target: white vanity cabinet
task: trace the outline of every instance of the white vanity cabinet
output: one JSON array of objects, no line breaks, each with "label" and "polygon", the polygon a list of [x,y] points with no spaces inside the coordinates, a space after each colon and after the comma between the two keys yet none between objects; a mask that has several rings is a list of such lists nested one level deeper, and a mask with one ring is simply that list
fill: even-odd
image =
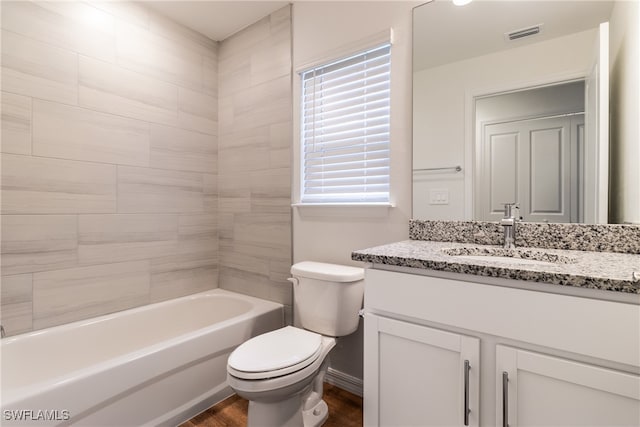
[{"label": "white vanity cabinet", "polygon": [[393,426],[417,426],[478,425],[479,391],[479,339],[375,315],[367,315],[365,322],[365,339],[367,347],[367,364],[373,364],[371,371],[375,377],[366,379],[378,385],[367,394],[368,405],[373,403],[378,410],[368,414],[366,425]]},{"label": "white vanity cabinet", "polygon": [[509,426],[617,425],[640,426],[640,305],[514,288],[512,281],[491,279],[493,283],[476,283],[481,277],[443,273],[438,277],[428,276],[429,270],[407,269],[403,272],[367,269],[365,283],[364,426],[465,426],[464,413],[468,413],[467,426],[503,426],[506,420]]}]

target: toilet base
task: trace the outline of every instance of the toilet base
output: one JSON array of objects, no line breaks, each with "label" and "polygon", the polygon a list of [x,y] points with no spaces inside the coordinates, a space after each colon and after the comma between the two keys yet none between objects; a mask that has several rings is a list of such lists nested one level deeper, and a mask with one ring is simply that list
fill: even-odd
[{"label": "toilet base", "polygon": [[314,407],[308,410],[302,412],[303,416],[304,427],[318,427],[322,425],[327,420],[328,416],[328,406],[324,400],[320,400]]},{"label": "toilet base", "polygon": [[301,385],[296,384],[282,390],[283,394],[271,396],[275,399],[261,400],[255,399],[249,399],[248,418],[248,427],[272,427],[276,426],[289,427],[320,427],[328,419],[328,406],[322,398],[323,392],[323,384],[330,358],[326,357],[317,373],[299,392],[295,392],[287,398],[281,400],[282,396],[291,393],[291,388]]},{"label": "toilet base", "polygon": [[278,402],[277,407],[275,411],[273,403],[265,403],[253,401],[249,401],[248,427],[272,427],[276,426],[289,427],[320,427],[328,419],[328,405],[321,399],[316,405],[308,410],[302,410],[303,402],[302,396],[298,395],[284,401]]},{"label": "toilet base", "polygon": [[271,427],[275,426],[292,427],[303,427],[303,418],[301,408],[302,403],[300,395],[294,395],[291,398],[277,402],[277,406],[272,402],[267,402],[249,401],[248,418],[247,427]]}]

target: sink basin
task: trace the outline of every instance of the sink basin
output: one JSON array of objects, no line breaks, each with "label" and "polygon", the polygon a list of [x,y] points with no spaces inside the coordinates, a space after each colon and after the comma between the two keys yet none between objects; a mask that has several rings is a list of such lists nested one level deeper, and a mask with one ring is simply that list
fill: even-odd
[{"label": "sink basin", "polygon": [[461,259],[473,261],[488,261],[518,265],[552,265],[576,263],[575,259],[570,257],[540,250],[527,248],[513,249],[506,249],[495,247],[460,247],[458,248],[446,248],[441,250],[446,254]]},{"label": "sink basin", "polygon": [[471,255],[467,256],[463,255],[456,255],[455,257],[460,259],[480,261],[493,261],[512,264],[525,265],[552,265],[557,264],[552,262],[521,258],[503,256],[483,255]]}]

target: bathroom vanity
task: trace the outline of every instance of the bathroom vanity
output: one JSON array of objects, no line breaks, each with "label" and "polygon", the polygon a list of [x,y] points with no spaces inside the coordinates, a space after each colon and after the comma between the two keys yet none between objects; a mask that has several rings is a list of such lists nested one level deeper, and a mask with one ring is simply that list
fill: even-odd
[{"label": "bathroom vanity", "polygon": [[[530,248],[503,253],[498,246],[474,243],[411,240],[354,252],[353,259],[370,263],[365,280],[364,417],[365,426],[454,425],[484,426],[553,425],[640,425],[640,285],[634,273],[640,272],[640,255],[617,252],[603,252]],[[484,234],[471,230],[476,240]]]}]

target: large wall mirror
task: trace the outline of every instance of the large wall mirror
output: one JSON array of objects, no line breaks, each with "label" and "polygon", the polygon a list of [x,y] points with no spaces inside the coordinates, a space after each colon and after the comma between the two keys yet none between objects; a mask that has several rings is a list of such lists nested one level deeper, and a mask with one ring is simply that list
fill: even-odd
[{"label": "large wall mirror", "polygon": [[611,184],[609,134],[609,88],[617,74],[609,72],[609,31],[621,31],[611,26],[629,25],[615,21],[615,1],[499,1],[477,0],[463,6],[455,6],[451,0],[436,0],[414,8],[413,16],[413,217],[419,219],[456,219],[497,220],[502,214],[502,203],[518,202],[524,221],[604,223],[611,222],[610,210],[624,194],[610,190]]}]

